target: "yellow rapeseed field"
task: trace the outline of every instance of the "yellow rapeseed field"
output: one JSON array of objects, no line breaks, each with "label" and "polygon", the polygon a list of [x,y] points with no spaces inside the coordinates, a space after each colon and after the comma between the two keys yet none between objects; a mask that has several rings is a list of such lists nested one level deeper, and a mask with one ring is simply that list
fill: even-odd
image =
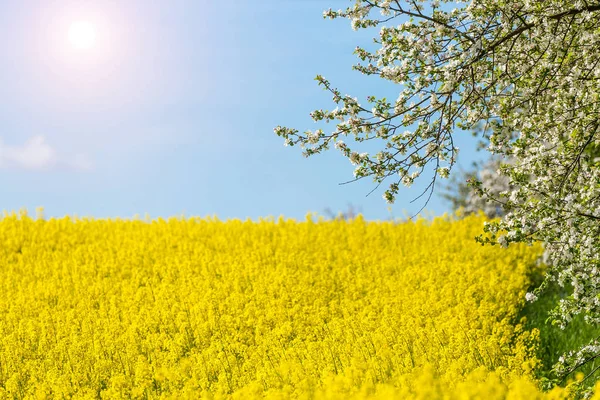
[{"label": "yellow rapeseed field", "polygon": [[150,220],[37,219],[8,213],[0,221],[0,398],[308,398],[406,398],[439,399],[563,398],[562,390],[542,395],[531,376],[539,361],[534,357],[539,331],[526,332],[516,319],[528,285],[527,276],[540,252],[537,248],[513,246],[506,250],[476,244],[473,239],[481,230],[483,219],[475,216],[455,221],[446,218],[397,224],[389,222],[368,222],[359,217],[351,222],[274,220],[250,221],[184,218]]}]

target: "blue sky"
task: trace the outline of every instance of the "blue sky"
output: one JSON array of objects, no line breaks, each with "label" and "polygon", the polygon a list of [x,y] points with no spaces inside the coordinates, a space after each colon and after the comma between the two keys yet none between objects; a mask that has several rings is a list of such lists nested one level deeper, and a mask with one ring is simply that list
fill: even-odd
[{"label": "blue sky", "polygon": [[[215,215],[224,219],[282,215],[302,219],[307,212],[342,211],[351,203],[370,219],[387,219],[391,214],[381,196],[383,188],[366,197],[374,184],[369,180],[347,185],[338,184],[352,178],[353,165],[336,152],[304,159],[298,148],[286,148],[272,130],[281,124],[303,130],[315,127],[308,112],[320,107],[333,108],[330,97],[313,80],[316,74],[322,74],[343,92],[364,99],[367,94],[393,94],[399,89],[374,77],[364,77],[351,70],[356,44],[368,44],[375,32],[353,32],[347,21],[323,20],[323,8],[342,8],[351,2],[340,0],[285,0],[237,1],[175,0],[163,1],[133,0],[123,1],[7,0],[0,3],[0,146],[1,208],[7,210],[45,208],[47,216],[75,215],[101,217],[127,217],[147,213],[152,217],[178,215]],[[84,20],[94,24],[97,36],[94,47],[84,50],[72,48],[67,37],[71,23]],[[397,217],[416,212],[423,202],[410,203],[419,188],[401,193],[391,212]],[[474,139],[466,133],[458,136],[462,165],[467,167],[474,158]],[[437,215],[447,211],[447,204],[436,195],[426,208]]]}]

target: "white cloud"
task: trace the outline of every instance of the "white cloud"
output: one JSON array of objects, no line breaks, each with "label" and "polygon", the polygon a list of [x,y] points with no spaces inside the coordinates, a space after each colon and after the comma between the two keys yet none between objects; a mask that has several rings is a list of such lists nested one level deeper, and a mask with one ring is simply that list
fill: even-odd
[{"label": "white cloud", "polygon": [[30,138],[21,145],[9,145],[5,144],[0,141],[0,168],[7,169],[38,170],[66,169],[85,170],[89,170],[92,166],[91,162],[85,155],[79,154],[74,157],[63,157],[58,154],[55,148],[48,143],[45,137],[41,135],[37,135]]},{"label": "white cloud", "polygon": [[83,154],[79,153],[81,154],[76,154],[72,159],[67,162],[67,166],[71,169],[80,170],[90,170],[93,168],[93,164],[91,160],[87,155]]}]

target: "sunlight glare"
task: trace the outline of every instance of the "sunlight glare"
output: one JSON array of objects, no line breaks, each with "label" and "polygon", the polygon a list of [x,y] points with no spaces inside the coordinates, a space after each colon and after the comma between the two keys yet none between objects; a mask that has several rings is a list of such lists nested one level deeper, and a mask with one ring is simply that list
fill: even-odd
[{"label": "sunlight glare", "polygon": [[94,26],[90,23],[86,21],[80,21],[74,23],[70,25],[68,36],[71,43],[76,49],[80,49],[84,50],[93,47],[96,39],[96,30]]}]

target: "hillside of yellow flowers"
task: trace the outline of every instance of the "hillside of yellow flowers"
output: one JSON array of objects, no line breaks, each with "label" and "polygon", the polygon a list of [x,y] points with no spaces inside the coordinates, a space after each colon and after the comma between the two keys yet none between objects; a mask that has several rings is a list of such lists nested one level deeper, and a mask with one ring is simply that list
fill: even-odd
[{"label": "hillside of yellow flowers", "polygon": [[353,221],[273,220],[249,221],[188,218],[146,220],[42,219],[20,214],[5,214],[0,223],[0,398],[278,398],[402,398],[443,399],[563,398],[565,391],[540,392],[532,374],[539,362],[535,356],[539,331],[525,331],[517,317],[529,284],[528,275],[541,249],[513,246],[508,249],[477,245],[473,239],[481,230],[483,219],[475,216],[453,221],[449,218],[404,223]]}]

